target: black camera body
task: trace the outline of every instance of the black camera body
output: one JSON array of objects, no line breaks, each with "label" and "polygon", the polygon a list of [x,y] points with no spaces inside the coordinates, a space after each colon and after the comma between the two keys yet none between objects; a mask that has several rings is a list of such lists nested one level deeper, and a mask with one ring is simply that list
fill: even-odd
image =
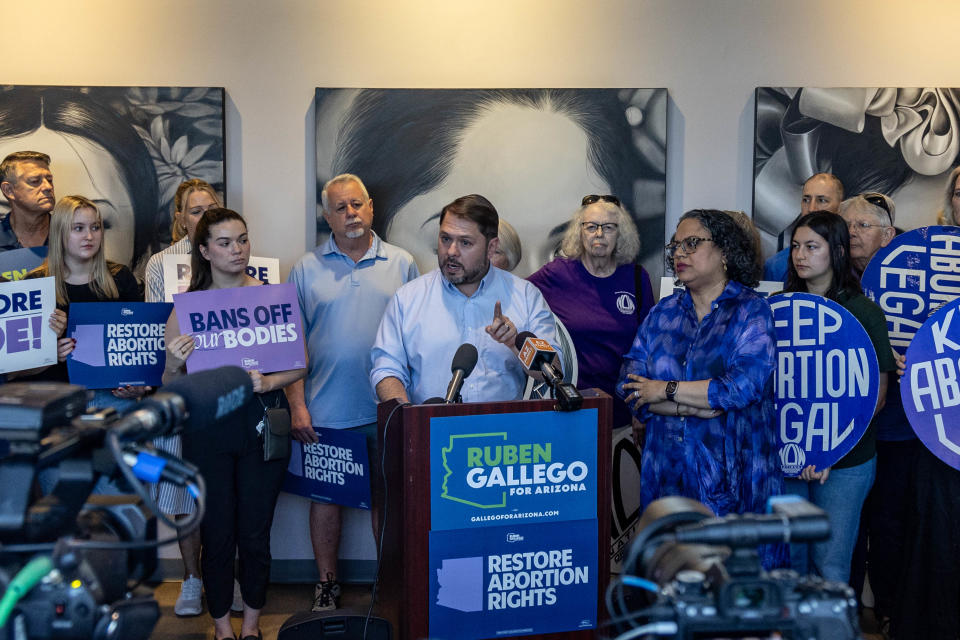
[{"label": "black camera body", "polygon": [[645,610],[645,618],[650,621],[673,621],[677,624],[676,638],[688,640],[723,637],[778,637],[805,640],[810,638],[839,640],[859,638],[856,601],[852,590],[848,586],[824,581],[815,577],[803,577],[791,570],[776,570],[769,573],[751,577],[729,577],[718,571],[714,576],[705,576],[697,571],[685,571],[665,587],[656,602]]},{"label": "black camera body", "polygon": [[[2,638],[82,639],[91,638],[147,639],[160,615],[151,590],[132,586],[150,577],[156,569],[156,549],[149,546],[157,537],[157,519],[137,495],[89,495],[98,479],[116,466],[103,446],[104,433],[121,419],[114,411],[85,412],[86,390],[72,385],[53,383],[19,383],[0,386],[0,488],[4,497],[0,510],[0,595],[14,588],[21,593],[0,632]],[[32,489],[34,477],[43,468],[56,469],[56,482],[49,494],[37,500]],[[110,549],[113,543],[144,543],[139,547]],[[77,541],[95,543],[88,547],[70,546]]]},{"label": "black camera body", "polygon": [[783,569],[766,572],[759,562],[758,545],[823,540],[829,536],[829,524],[825,512],[797,496],[782,496],[773,501],[770,515],[745,514],[715,518],[703,504],[685,498],[669,497],[650,504],[638,523],[638,533],[623,568],[629,573],[611,587],[608,601],[614,621],[632,637],[669,635],[680,640],[702,640],[718,638],[781,638],[785,640],[853,640],[860,637],[856,596],[849,586]]}]

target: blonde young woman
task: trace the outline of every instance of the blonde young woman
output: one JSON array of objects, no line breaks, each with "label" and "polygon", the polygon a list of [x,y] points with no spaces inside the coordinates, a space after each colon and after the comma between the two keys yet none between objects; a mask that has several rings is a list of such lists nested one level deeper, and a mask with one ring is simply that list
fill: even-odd
[{"label": "blonde young woman", "polygon": [[[26,278],[55,277],[57,309],[63,312],[63,328],[72,302],[131,302],[141,300],[138,283],[132,273],[126,266],[106,260],[104,250],[104,230],[102,218],[95,203],[85,197],[73,195],[61,198],[51,212],[48,255],[42,265],[28,274]],[[126,387],[112,390],[98,390],[92,403],[99,407],[113,406],[122,410],[145,392],[143,388]],[[58,381],[68,381],[65,359],[74,349],[76,342],[73,338],[65,337],[58,341],[58,364],[36,374],[31,378]]]}]

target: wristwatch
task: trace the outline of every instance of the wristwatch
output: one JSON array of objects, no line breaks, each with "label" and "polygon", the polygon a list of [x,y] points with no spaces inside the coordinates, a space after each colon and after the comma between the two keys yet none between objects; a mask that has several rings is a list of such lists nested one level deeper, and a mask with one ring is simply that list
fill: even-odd
[{"label": "wristwatch", "polygon": [[667,382],[665,392],[667,401],[675,402],[675,396],[678,390],[679,381],[675,380]]}]

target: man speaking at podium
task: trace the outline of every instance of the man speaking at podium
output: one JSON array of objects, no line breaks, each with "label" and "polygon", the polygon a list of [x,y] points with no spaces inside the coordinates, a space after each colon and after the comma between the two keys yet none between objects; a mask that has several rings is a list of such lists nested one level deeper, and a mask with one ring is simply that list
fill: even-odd
[{"label": "man speaking at podium", "polygon": [[388,304],[380,325],[372,352],[371,381],[381,402],[392,399],[419,404],[432,397],[443,397],[451,377],[451,362],[460,345],[468,342],[477,348],[478,363],[462,385],[461,392],[464,403],[521,399],[527,373],[519,360],[514,342],[519,332],[528,331],[546,340],[556,349],[556,330],[552,315],[539,290],[530,283],[490,265],[498,244],[499,217],[493,205],[481,195],[461,196],[441,210],[437,252],[439,268],[408,283],[399,289]]}]

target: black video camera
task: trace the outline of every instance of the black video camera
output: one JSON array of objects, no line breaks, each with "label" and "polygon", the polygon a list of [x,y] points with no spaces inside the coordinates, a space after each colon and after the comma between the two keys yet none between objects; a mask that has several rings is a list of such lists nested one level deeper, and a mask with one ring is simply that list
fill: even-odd
[{"label": "black video camera", "polygon": [[[238,367],[226,367],[187,376],[140,403],[137,409],[121,416],[112,410],[87,411],[85,388],[59,383],[17,383],[0,386],[0,639],[42,638],[147,640],[160,615],[151,590],[140,586],[156,569],[156,548],[189,535],[204,517],[206,489],[195,466],[142,444],[156,437],[177,433],[184,428],[205,428],[232,413],[251,397],[250,377]],[[197,503],[194,515],[177,523],[162,514],[142,481],[157,482],[161,479],[185,486]],[[132,495],[90,495],[101,478],[108,479]],[[40,497],[34,481],[37,473],[52,473],[55,478]],[[157,541],[157,518],[177,532],[176,536]]]},{"label": "black video camera", "polygon": [[852,640],[860,637],[856,599],[850,586],[800,574],[790,570],[763,571],[757,549],[760,544],[819,541],[829,538],[829,523],[825,512],[797,496],[781,496],[771,501],[771,515],[746,514],[715,518],[706,506],[689,498],[667,497],[650,504],[639,521],[638,532],[624,566],[624,575],[611,585],[606,596],[612,627],[623,638],[671,637],[683,640],[702,640],[722,638],[775,638],[789,640]]}]

